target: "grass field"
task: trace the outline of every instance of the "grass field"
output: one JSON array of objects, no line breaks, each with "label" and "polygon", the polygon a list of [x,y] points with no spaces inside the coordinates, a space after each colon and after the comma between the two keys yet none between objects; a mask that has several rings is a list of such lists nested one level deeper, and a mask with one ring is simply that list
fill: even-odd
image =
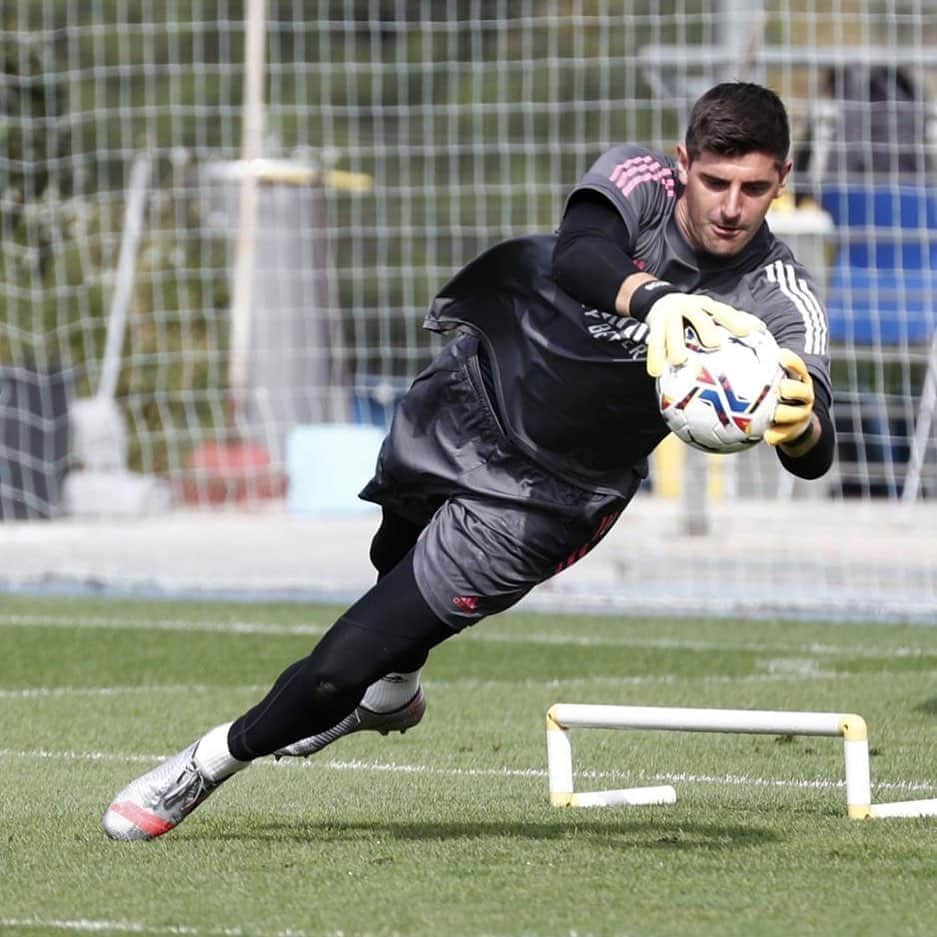
[{"label": "grass field", "polygon": [[284,935],[497,935],[503,937],[578,935],[929,935],[937,933],[937,819],[852,822],[846,819],[841,742],[837,739],[594,731],[573,734],[580,789],[672,782],[679,802],[669,807],[562,810],[547,805],[544,713],[556,701],[856,711],[869,721],[874,797],[881,801],[937,796],[937,630],[891,625],[671,620],[505,615],[438,648],[424,673],[430,706],[422,726],[403,736],[354,735],[306,762],[261,761],[227,785],[175,832],[153,843],[113,844],[102,833],[99,819],[111,795],[161,757],[253,703],[285,664],[304,654],[337,612],[325,607],[0,596],[0,931],[11,934]]}]

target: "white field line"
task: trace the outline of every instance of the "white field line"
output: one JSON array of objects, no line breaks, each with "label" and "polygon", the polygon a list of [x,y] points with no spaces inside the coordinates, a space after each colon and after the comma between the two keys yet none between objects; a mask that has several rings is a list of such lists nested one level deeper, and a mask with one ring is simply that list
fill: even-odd
[{"label": "white field line", "polygon": [[[751,643],[728,644],[719,642],[661,638],[653,639],[596,635],[532,632],[513,635],[485,631],[483,626],[466,632],[459,639],[495,643],[529,645],[542,644],[564,646],[638,648],[702,651],[742,652],[787,655],[793,654],[873,658],[890,657],[904,658],[937,655],[937,648],[908,646],[874,649],[847,643],[843,645],[826,645],[817,643],[790,645]],[[91,629],[165,631],[175,632],[283,636],[321,636],[327,630],[324,626],[302,625],[284,625],[239,621],[203,621],[180,619],[154,619],[35,615],[0,614],[0,627],[57,627],[69,629]]]},{"label": "white field line", "polygon": [[94,616],[10,615],[0,613],[0,627],[57,627],[71,629],[97,629],[139,631],[157,631],[284,636],[321,636],[327,628],[321,626],[301,625],[290,626],[239,621],[201,621],[169,618],[165,619],[117,618]]},{"label": "white field line", "polygon": [[[707,675],[655,674],[631,676],[597,675],[564,678],[503,680],[468,678],[449,680],[424,680],[422,685],[431,690],[542,689],[578,687],[625,687],[649,685],[668,685],[672,686],[709,684],[720,685],[796,682],[815,680],[842,680],[865,678],[866,674],[807,669],[796,671],[734,675]],[[0,688],[0,700],[23,700],[69,698],[104,698],[128,695],[166,694],[265,693],[270,684],[239,685],[155,684],[141,685],[86,687],[56,686],[52,687]],[[937,676],[935,671],[914,671],[921,676]],[[888,676],[888,672],[877,672],[876,676]]]},{"label": "white field line", "polygon": [[[792,682],[865,680],[869,674],[843,671],[825,671],[805,667],[776,672],[735,675],[718,674],[712,675],[658,674],[620,676],[614,675],[588,675],[573,677],[541,679],[526,678],[514,680],[463,678],[451,680],[422,680],[424,687],[431,690],[472,690],[505,689],[534,690],[579,687],[608,687],[615,688],[650,685],[658,686],[763,684]],[[166,694],[267,693],[270,683],[243,685],[166,684],[85,687],[57,686],[52,687],[0,688],[0,700],[22,700],[68,698],[105,698],[126,695]],[[902,672],[876,671],[875,677],[903,677]],[[916,676],[937,677],[937,670],[914,670]]]},{"label": "white field line", "polygon": [[[68,933],[117,934],[136,934],[190,937],[312,937],[311,932],[292,928],[274,931],[262,931],[237,927],[211,928],[186,925],[153,925],[137,921],[86,919],[57,919],[0,917],[0,930],[16,929],[25,930],[60,931]],[[346,937],[342,931],[327,932],[316,931],[314,937]],[[359,933],[356,937],[368,937]]]},{"label": "white field line", "polygon": [[[44,698],[53,698],[112,697],[126,695],[157,693],[183,694],[204,693],[223,688],[217,686],[188,684],[160,684],[155,685],[95,687],[34,687],[18,689],[0,689],[0,700],[28,700]],[[263,689],[259,686],[255,688],[224,687],[225,692],[231,692],[241,689]]]},{"label": "white field line", "polygon": [[[262,759],[255,763],[257,768],[277,770],[311,770],[350,771],[464,778],[543,779],[547,777],[547,769],[498,767],[490,768],[464,768],[401,763],[338,759],[273,761]],[[577,778],[593,781],[632,780],[651,783],[681,783],[789,789],[839,789],[844,787],[844,780],[817,777],[809,779],[781,779],[732,774],[712,775],[681,772],[657,772],[616,770],[612,771],[576,771]],[[169,754],[138,754],[90,751],[68,751],[0,749],[0,759],[44,760],[155,765],[166,758]],[[917,792],[937,790],[937,780],[915,781],[876,782],[873,786],[876,791]]]}]

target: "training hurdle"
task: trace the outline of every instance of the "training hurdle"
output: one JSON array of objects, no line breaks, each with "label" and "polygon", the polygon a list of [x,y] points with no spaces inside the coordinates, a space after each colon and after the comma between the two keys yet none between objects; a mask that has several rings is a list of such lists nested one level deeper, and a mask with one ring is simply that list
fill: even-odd
[{"label": "training hurdle", "polygon": [[676,790],[669,785],[585,792],[574,792],[572,749],[569,733],[570,729],[632,729],[699,732],[842,737],[844,746],[846,799],[848,816],[854,819],[937,816],[937,798],[879,804],[871,803],[871,782],[867,725],[862,716],[852,713],[838,713],[557,703],[550,707],[546,715],[549,792],[551,805],[574,807],[671,804],[676,802]]}]

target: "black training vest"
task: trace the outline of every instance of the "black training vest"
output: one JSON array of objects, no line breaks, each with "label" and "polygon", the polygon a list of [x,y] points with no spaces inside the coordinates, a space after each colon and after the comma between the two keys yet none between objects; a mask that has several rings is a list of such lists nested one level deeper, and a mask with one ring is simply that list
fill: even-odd
[{"label": "black training vest", "polygon": [[534,235],[499,243],[462,268],[439,292],[424,323],[426,328],[440,333],[464,325],[478,333],[489,361],[496,398],[494,404],[510,438],[537,461],[564,476],[596,488],[624,493],[632,490],[634,473],[647,474],[646,457],[668,433],[657,405],[654,381],[646,374],[646,327],[636,321],[585,308],[556,285],[551,276],[554,235]]}]

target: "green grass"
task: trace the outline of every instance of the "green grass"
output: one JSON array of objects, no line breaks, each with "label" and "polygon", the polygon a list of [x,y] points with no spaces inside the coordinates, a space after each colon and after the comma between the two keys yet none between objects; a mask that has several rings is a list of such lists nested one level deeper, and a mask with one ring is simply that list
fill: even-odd
[{"label": "green grass", "polygon": [[926,935],[937,930],[937,900],[930,888],[937,862],[937,820],[849,821],[846,817],[841,744],[837,739],[676,733],[583,731],[573,734],[580,789],[673,782],[679,795],[675,807],[560,810],[546,803],[544,713],[556,701],[857,711],[869,721],[877,801],[937,796],[937,630],[890,625],[673,620],[505,615],[438,648],[424,674],[431,706],[422,726],[404,736],[355,735],[305,763],[262,761],[226,786],[179,829],[155,843],[113,844],[101,833],[100,816],[112,793],[210,726],[239,714],[260,696],[281,668],[306,652],[339,610],[301,605],[190,603],[1,596],[0,617],[0,931],[5,934],[292,935],[497,935],[501,937],[558,937],[562,935]]}]

